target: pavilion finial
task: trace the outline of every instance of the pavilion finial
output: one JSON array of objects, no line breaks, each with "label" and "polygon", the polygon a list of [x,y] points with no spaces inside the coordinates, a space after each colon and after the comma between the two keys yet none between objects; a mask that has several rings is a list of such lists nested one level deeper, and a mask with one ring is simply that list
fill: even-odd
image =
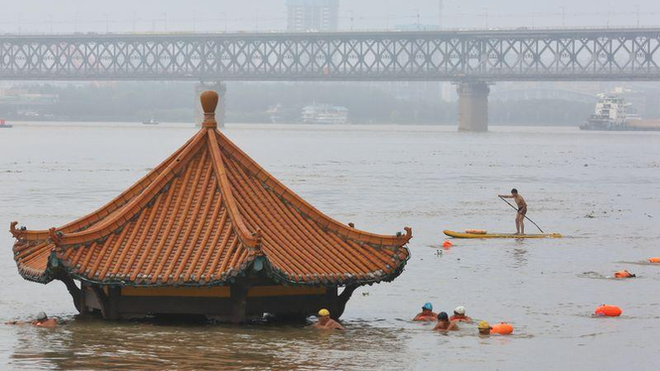
[{"label": "pavilion finial", "polygon": [[217,92],[213,91],[204,91],[200,96],[202,106],[204,113],[204,121],[201,125],[205,128],[217,128],[217,122],[215,119],[215,111],[218,103],[219,97]]}]

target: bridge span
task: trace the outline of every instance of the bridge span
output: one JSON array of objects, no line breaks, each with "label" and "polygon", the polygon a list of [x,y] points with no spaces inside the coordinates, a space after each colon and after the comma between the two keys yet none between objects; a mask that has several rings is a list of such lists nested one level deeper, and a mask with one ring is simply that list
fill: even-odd
[{"label": "bridge span", "polygon": [[660,81],[660,28],[635,29],[519,30],[384,32],[294,33],[168,34],[0,35],[0,80],[189,80],[210,82],[233,81],[452,81],[458,83],[459,99],[459,129],[486,131],[488,84],[500,81]]}]

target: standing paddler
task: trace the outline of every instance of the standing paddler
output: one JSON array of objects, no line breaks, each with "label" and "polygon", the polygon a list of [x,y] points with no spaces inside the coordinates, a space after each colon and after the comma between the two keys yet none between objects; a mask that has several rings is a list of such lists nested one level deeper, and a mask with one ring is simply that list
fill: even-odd
[{"label": "standing paddler", "polygon": [[518,193],[517,189],[513,188],[510,195],[498,195],[499,197],[504,198],[513,198],[518,208],[515,220],[516,228],[516,233],[517,235],[521,234],[525,235],[524,228],[524,222],[525,216],[527,212],[527,205],[523,197]]}]

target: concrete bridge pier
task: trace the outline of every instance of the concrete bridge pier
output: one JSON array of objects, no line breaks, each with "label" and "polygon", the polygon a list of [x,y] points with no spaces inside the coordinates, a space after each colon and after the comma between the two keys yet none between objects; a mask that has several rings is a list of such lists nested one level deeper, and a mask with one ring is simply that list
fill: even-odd
[{"label": "concrete bridge pier", "polygon": [[197,127],[201,127],[201,125],[204,120],[204,114],[200,99],[201,93],[207,90],[212,90],[217,92],[219,96],[218,104],[215,115],[215,117],[219,129],[225,126],[226,110],[226,84],[223,82],[201,82],[195,86],[195,114],[194,121]]},{"label": "concrete bridge pier", "polygon": [[458,97],[458,131],[484,132],[488,131],[488,95],[490,90],[487,83],[482,81],[465,81],[458,83],[457,87]]}]

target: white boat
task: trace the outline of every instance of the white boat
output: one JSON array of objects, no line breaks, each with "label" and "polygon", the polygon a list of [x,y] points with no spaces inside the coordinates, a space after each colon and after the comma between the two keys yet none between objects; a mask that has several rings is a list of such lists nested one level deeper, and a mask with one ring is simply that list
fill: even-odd
[{"label": "white boat", "polygon": [[156,120],[152,118],[153,119],[151,119],[147,121],[146,121],[141,122],[145,125],[157,125],[160,123],[156,121]]},{"label": "white boat", "polygon": [[624,98],[616,94],[607,95],[603,94],[598,94],[599,99],[595,107],[594,112],[584,124],[580,126],[580,130],[595,130],[618,131],[651,131],[660,130],[660,120],[643,120],[636,114],[630,112],[630,104],[626,102]]},{"label": "white boat", "polygon": [[310,105],[302,108],[301,118],[303,123],[312,124],[344,124],[348,123],[348,109],[342,106],[322,105]]},{"label": "white boat", "polygon": [[7,124],[5,120],[4,119],[0,119],[0,128],[12,128],[13,126],[14,125]]}]

